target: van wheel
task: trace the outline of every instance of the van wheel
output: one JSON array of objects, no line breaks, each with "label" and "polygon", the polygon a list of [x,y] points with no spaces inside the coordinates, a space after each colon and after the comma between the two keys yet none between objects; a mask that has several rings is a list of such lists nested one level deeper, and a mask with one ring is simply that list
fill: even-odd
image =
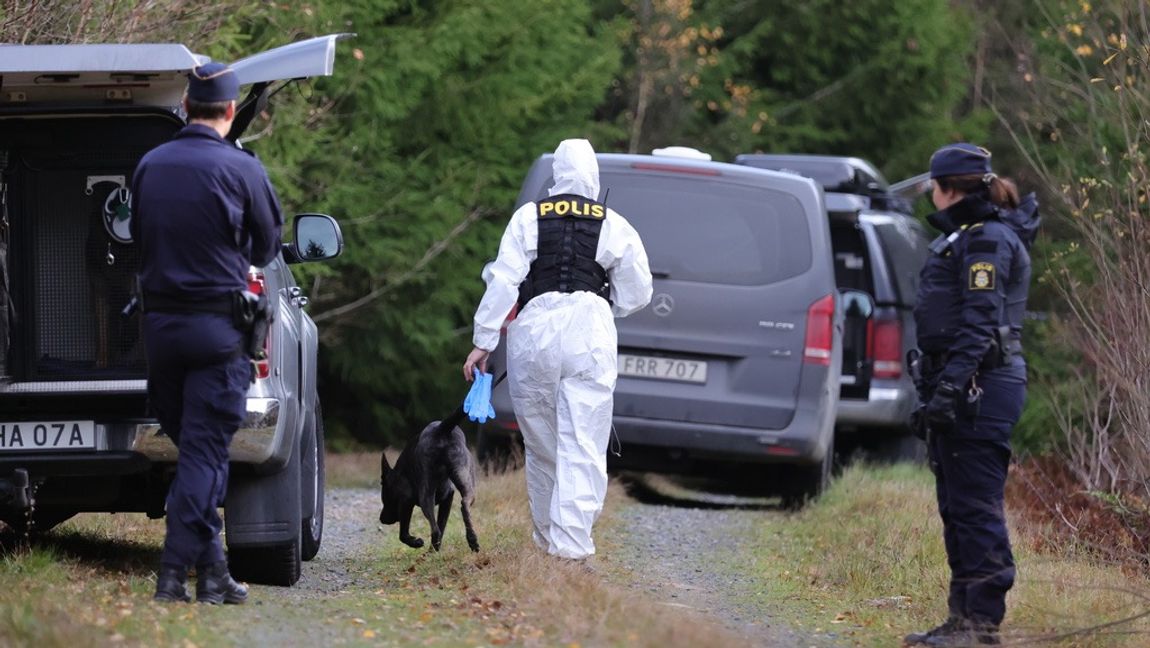
[{"label": "van wheel", "polygon": [[314,493],[315,511],[302,511],[301,548],[301,559],[308,562],[317,555],[321,545],[324,523],[325,471],[324,428],[321,408],[317,399],[316,406],[313,442],[310,448],[305,449],[301,478],[301,493],[310,488]]},{"label": "van wheel", "polygon": [[247,546],[235,548],[229,548],[227,558],[231,575],[239,581],[282,586],[291,586],[297,582],[301,574],[301,542],[299,537],[291,543],[269,546]]},{"label": "van wheel", "polygon": [[523,450],[517,438],[511,434],[497,434],[480,427],[477,437],[477,457],[481,468],[488,474],[500,474],[514,469],[522,464]]},{"label": "van wheel", "polygon": [[793,511],[799,510],[822,494],[829,485],[831,478],[834,462],[834,448],[832,443],[822,460],[817,464],[792,466],[788,474],[790,478],[783,487],[782,498],[782,505],[785,509]]},{"label": "van wheel", "polygon": [[904,462],[920,464],[925,464],[927,460],[927,450],[924,441],[908,433],[894,436],[887,436],[875,441],[867,453],[869,459],[875,462],[889,464]]}]

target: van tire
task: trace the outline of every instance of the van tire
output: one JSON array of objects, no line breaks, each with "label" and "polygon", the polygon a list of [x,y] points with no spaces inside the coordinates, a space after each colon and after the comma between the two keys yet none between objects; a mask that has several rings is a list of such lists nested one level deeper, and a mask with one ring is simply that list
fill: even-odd
[{"label": "van tire", "polygon": [[251,474],[233,477],[230,481],[225,509],[225,530],[227,541],[229,570],[237,580],[268,585],[292,586],[300,579],[302,555],[301,484],[302,460],[298,442],[286,466],[280,471],[269,475]]},{"label": "van tire", "polygon": [[479,464],[486,474],[501,474],[513,470],[521,465],[524,454],[523,449],[517,436],[512,434],[497,434],[485,429],[481,425],[477,434],[476,451]]},{"label": "van tire", "polygon": [[231,575],[238,581],[281,586],[291,586],[297,582],[301,574],[301,543],[298,537],[294,541],[284,544],[269,546],[247,546],[229,549],[227,558]]},{"label": "van tire", "polygon": [[326,486],[324,428],[321,408],[317,398],[314,419],[314,434],[309,435],[311,439],[310,448],[304,449],[301,473],[301,495],[307,489],[315,489],[315,504],[314,511],[301,511],[302,526],[301,531],[301,560],[310,562],[318,553],[321,545],[324,526],[324,503]]},{"label": "van tire", "polygon": [[903,462],[925,465],[927,458],[927,449],[925,444],[922,440],[910,433],[884,437],[874,442],[873,447],[869,453],[869,458],[876,463],[892,464]]},{"label": "van tire", "polygon": [[822,460],[816,464],[800,465],[792,466],[788,474],[789,478],[783,487],[782,498],[782,505],[785,510],[798,511],[810,502],[818,498],[830,484],[834,462],[834,448],[833,443],[828,448]]}]

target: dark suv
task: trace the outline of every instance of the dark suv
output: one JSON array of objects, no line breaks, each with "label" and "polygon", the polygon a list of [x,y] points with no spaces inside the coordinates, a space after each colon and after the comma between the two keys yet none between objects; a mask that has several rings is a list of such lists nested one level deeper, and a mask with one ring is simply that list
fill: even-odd
[{"label": "dark suv", "polygon": [[[834,416],[839,392],[841,313],[830,249],[830,230],[820,188],[808,178],[711,161],[693,151],[691,156],[598,154],[603,201],[632,222],[645,244],[654,278],[654,295],[649,308],[618,321],[618,379],[614,402],[614,427],[621,442],[621,454],[608,456],[612,467],[692,473],[716,470],[727,476],[741,468],[761,487],[778,488],[789,502],[798,503],[820,492],[829,478],[834,446]],[[498,419],[482,431],[480,453],[485,455],[518,429],[506,387],[492,394]],[[552,183],[552,156],[544,155],[533,164],[522,186],[518,205],[545,197]],[[505,367],[502,343],[492,360],[496,367]]]},{"label": "dark suv", "polygon": [[[129,307],[140,259],[128,228],[131,175],[141,156],[185,126],[177,111],[190,69],[209,61],[178,45],[122,45],[0,46],[0,192],[7,245],[0,276],[0,337],[0,521],[16,533],[42,532],[80,512],[142,512],[162,518],[177,450],[147,410],[146,367],[140,332],[141,316]],[[338,226],[330,217],[312,214],[294,218],[294,239],[268,267],[250,269],[249,288],[268,296],[272,315],[266,360],[259,362],[247,398],[247,419],[230,444],[231,475],[225,507],[227,544],[233,574],[250,581],[289,585],[299,579],[300,561],[313,558],[319,549],[323,527],[323,426],[316,391],[317,331],[287,264],[335,257],[343,246]],[[232,64],[248,91],[229,139],[236,139],[279,81],[332,73],[335,35],[287,45]]]},{"label": "dark suv", "polygon": [[919,272],[928,253],[930,238],[924,227],[912,215],[909,200],[895,194],[878,170],[860,158],[808,155],[748,154],[736,157],[737,164],[797,174],[815,179],[824,189],[827,214],[830,223],[836,285],[841,289],[860,291],[872,296],[871,312],[865,317],[848,318],[843,347],[844,359],[837,422],[841,440],[857,442],[884,458],[920,458],[922,445],[910,435],[907,421],[916,399],[912,381],[904,365],[905,353],[915,345],[915,328],[912,311],[916,295]]}]

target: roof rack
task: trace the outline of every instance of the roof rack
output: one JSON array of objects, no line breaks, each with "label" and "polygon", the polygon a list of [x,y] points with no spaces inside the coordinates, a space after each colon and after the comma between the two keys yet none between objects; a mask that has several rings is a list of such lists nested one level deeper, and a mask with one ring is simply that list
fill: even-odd
[{"label": "roof rack", "polygon": [[826,193],[850,194],[869,198],[871,209],[896,211],[910,214],[913,210],[911,203],[903,197],[891,193],[889,184],[883,175],[870,163],[860,158],[843,156],[789,154],[740,154],[734,159],[736,164],[795,174],[810,178],[820,184]]}]

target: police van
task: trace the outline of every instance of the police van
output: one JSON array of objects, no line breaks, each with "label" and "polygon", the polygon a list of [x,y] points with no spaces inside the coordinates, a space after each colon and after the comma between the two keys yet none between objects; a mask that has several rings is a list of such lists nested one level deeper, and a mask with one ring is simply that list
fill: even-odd
[{"label": "police van", "polygon": [[[785,503],[795,506],[820,493],[828,482],[834,456],[834,420],[838,402],[844,300],[836,288],[829,230],[821,188],[809,178],[714,161],[694,149],[671,148],[652,155],[599,154],[601,201],[624,216],[638,230],[647,251],[654,280],[653,300],[645,310],[618,320],[618,373],[613,422],[621,448],[607,457],[612,467],[696,474],[741,475],[763,491],[781,494]],[[480,430],[480,459],[495,460],[519,433],[508,393],[504,386],[491,395],[497,418]],[[552,155],[543,155],[530,167],[516,205],[545,198],[552,184]],[[490,361],[499,371],[506,367],[502,342]]]},{"label": "police van", "polygon": [[801,154],[741,154],[734,163],[810,177],[822,186],[830,226],[836,285],[841,289],[863,292],[871,299],[860,302],[858,313],[848,307],[844,332],[843,359],[836,424],[841,448],[855,447],[880,460],[922,460],[925,456],[925,445],[912,435],[907,422],[918,399],[905,357],[917,342],[913,310],[917,294],[919,273],[926,260],[931,236],[913,214],[913,194],[902,196],[871,163],[856,157]]},{"label": "police van", "polygon": [[[140,314],[131,301],[140,257],[130,233],[130,187],[133,170],[144,153],[171,138],[185,123],[178,111],[189,71],[211,60],[177,44],[0,46],[0,441],[0,521],[9,535],[41,533],[80,512],[141,512],[161,518],[178,451],[148,410]],[[307,214],[293,219],[294,239],[268,267],[250,269],[249,290],[268,296],[272,318],[265,359],[259,362],[247,398],[247,419],[230,445],[231,475],[225,508],[230,567],[237,579],[290,586],[299,578],[301,564],[318,553],[323,534],[323,423],[316,391],[317,327],[303,309],[307,303],[287,264],[333,258],[341,251],[342,239],[337,223],[327,215]],[[235,141],[277,88],[294,80],[332,74],[337,34],[301,41],[246,58],[231,65],[248,94],[240,102],[230,139]]]}]

